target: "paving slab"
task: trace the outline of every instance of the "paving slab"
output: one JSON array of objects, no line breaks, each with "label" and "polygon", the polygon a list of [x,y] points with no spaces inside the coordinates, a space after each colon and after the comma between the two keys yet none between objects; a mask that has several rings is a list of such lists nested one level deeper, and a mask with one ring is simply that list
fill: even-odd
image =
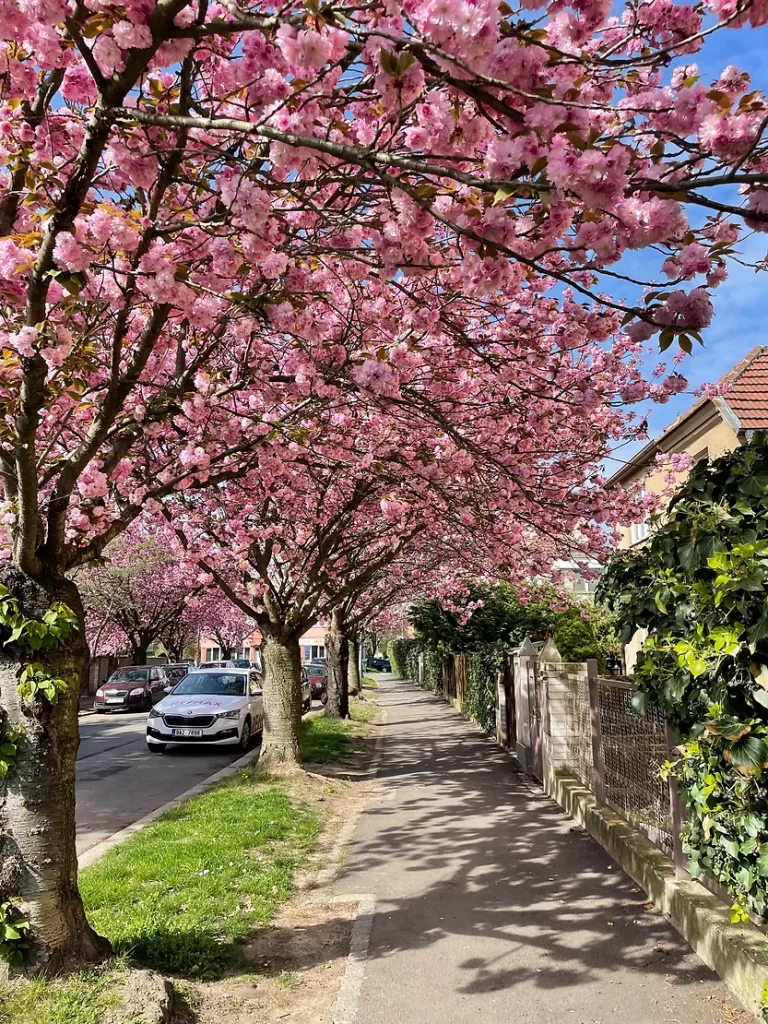
[{"label": "paving slab", "polygon": [[405,681],[380,679],[378,699],[385,709],[378,794],[361,818],[337,891],[365,895],[374,911],[359,993],[355,990],[353,1011],[345,1010],[345,1024],[455,1024],[513,1022],[524,1024],[599,1024],[624,1021],[634,1024],[707,1024],[748,1020],[732,1007],[727,990],[596,843],[514,768],[514,762],[449,705]]}]

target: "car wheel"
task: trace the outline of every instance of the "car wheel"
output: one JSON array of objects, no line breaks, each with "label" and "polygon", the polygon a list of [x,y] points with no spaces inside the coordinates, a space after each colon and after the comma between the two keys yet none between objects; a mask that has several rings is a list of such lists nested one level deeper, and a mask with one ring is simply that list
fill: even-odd
[{"label": "car wheel", "polygon": [[154,753],[162,753],[166,750],[167,746],[165,743],[149,743],[149,741],[146,745],[149,752]]},{"label": "car wheel", "polygon": [[243,725],[239,746],[244,752],[249,750],[251,743],[251,719],[247,717]]}]

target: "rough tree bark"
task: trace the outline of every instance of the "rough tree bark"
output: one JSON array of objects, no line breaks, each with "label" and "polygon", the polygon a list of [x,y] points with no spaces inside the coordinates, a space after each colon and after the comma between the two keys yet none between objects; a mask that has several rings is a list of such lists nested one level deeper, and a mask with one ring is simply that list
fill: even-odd
[{"label": "rough tree bark", "polygon": [[334,610],[331,617],[330,627],[325,637],[326,654],[328,663],[327,682],[327,691],[328,699],[325,708],[325,716],[332,718],[349,718],[348,669],[349,652],[348,640],[344,630],[342,613],[338,610]]},{"label": "rough tree bark", "polygon": [[132,648],[132,653],[133,663],[136,665],[146,665],[148,656],[148,646],[136,646]]},{"label": "rough tree bark", "polygon": [[297,769],[301,764],[301,724],[302,706],[301,683],[301,657],[297,635],[287,638],[266,634],[262,628],[264,638],[261,648],[264,700],[264,731],[260,759],[260,763],[271,771],[279,772]]},{"label": "rough tree bark", "polygon": [[359,668],[360,648],[360,642],[356,639],[350,639],[348,643],[348,692],[350,696],[355,696],[360,693],[361,683]]},{"label": "rough tree bark", "polygon": [[[0,692],[3,726],[22,725],[27,734],[18,750],[16,761],[0,788],[0,898],[19,897],[31,925],[30,950],[24,969],[44,969],[49,975],[84,962],[98,962],[110,952],[109,943],[94,932],[88,924],[78,889],[75,838],[75,762],[79,742],[78,727],[79,682],[87,659],[83,609],[77,589],[71,581],[46,576],[36,582],[17,569],[5,569],[0,578],[18,600],[26,617],[40,619],[55,600],[65,603],[78,617],[79,630],[72,633],[64,644],[35,654],[14,645],[0,648]],[[40,695],[31,703],[23,702],[17,690],[21,668],[33,661],[46,665],[53,676],[72,679],[72,684],[53,705]]]}]

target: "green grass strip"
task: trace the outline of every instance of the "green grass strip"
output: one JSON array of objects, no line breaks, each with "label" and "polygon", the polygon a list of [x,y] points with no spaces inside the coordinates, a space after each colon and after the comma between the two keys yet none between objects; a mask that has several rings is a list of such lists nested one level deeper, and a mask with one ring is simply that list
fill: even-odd
[{"label": "green grass strip", "polygon": [[103,968],[79,972],[66,978],[53,981],[35,980],[16,982],[0,982],[0,1024],[101,1024],[108,1010],[116,1004],[117,998],[114,985],[118,981],[120,968],[111,964]]},{"label": "green grass strip", "polygon": [[253,925],[266,923],[292,892],[292,875],[319,833],[320,819],[306,807],[294,805],[280,785],[261,787],[253,784],[251,772],[244,772],[165,815],[110,852],[100,862],[82,873],[79,884],[89,919],[96,930],[110,939],[115,950],[159,970],[205,979],[214,979],[240,962],[240,945]]},{"label": "green grass strip", "polygon": [[375,707],[369,704],[353,701],[350,706],[351,721],[325,718],[322,714],[311,715],[304,720],[302,732],[302,753],[305,761],[313,764],[343,763],[348,762],[353,756],[364,748],[364,737],[368,731],[367,725],[375,719],[376,713]]}]

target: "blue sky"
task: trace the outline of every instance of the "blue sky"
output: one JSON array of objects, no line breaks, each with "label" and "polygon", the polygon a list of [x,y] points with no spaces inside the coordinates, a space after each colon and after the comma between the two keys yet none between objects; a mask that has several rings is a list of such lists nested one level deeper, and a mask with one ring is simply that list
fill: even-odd
[{"label": "blue sky", "polygon": [[[728,280],[713,292],[714,318],[710,327],[703,332],[704,348],[696,345],[693,352],[680,366],[680,371],[689,379],[692,388],[716,381],[754,346],[768,341],[768,274],[756,274],[752,268],[730,264]],[[721,30],[710,36],[699,53],[673,62],[672,68],[680,64],[696,63],[705,82],[712,82],[727,65],[732,64],[750,73],[753,87],[768,93],[768,27],[760,29]],[[642,410],[649,413],[649,436],[654,437],[696,399],[689,393],[676,396],[665,405],[650,405]],[[647,253],[640,259],[636,253],[621,262],[620,268],[659,277],[660,260],[656,253]],[[737,247],[741,255],[752,261],[763,259],[768,251],[768,234],[751,234]],[[647,357],[647,366],[652,369],[660,360],[658,350],[653,348]],[[620,451],[623,458],[641,445],[636,444]],[[617,467],[617,463],[611,461],[606,468],[612,473]]]}]

